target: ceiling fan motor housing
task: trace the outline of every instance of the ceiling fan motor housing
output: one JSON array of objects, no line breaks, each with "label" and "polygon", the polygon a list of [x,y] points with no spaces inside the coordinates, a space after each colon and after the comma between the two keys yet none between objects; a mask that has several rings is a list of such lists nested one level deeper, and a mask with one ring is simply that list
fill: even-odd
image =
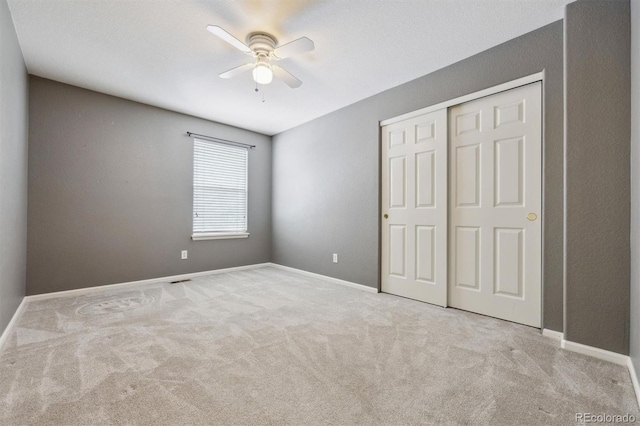
[{"label": "ceiling fan motor housing", "polygon": [[274,37],[268,34],[259,32],[261,33],[252,33],[247,36],[247,44],[252,51],[254,52],[254,56],[259,57],[263,56],[267,58],[275,48],[277,41]]}]

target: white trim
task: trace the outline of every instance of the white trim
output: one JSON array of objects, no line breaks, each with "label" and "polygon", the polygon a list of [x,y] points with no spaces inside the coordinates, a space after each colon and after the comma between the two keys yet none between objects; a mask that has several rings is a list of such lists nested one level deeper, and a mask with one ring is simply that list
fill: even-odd
[{"label": "white trim", "polygon": [[241,232],[237,233],[204,233],[192,234],[192,240],[196,241],[203,240],[226,239],[247,238],[250,234],[246,232]]},{"label": "white trim", "polygon": [[544,76],[544,72],[539,72],[534,74],[508,82],[489,88],[455,98],[435,105],[430,106],[414,111],[395,117],[380,121],[380,127],[384,126],[422,115],[428,113],[463,103],[481,98],[528,84],[543,80]]},{"label": "white trim", "polygon": [[553,339],[558,340],[560,341],[564,339],[564,336],[562,332],[560,332],[548,329],[542,329],[542,335]]},{"label": "white trim", "polygon": [[16,310],[11,319],[0,336],[0,351],[1,351],[12,330],[14,326],[21,314],[27,303],[27,298],[23,296],[23,299]]},{"label": "white trim", "polygon": [[[609,362],[626,367],[628,370],[638,405],[640,408],[640,383],[634,365],[630,356],[624,355],[594,347],[573,342],[562,339],[561,342],[561,348]],[[543,330],[543,334],[547,330]],[[552,333],[560,333],[552,331]]]},{"label": "white trim", "polygon": [[628,357],[628,367],[636,397],[638,404],[639,408],[640,406],[640,383],[632,361],[631,357]]},{"label": "white trim", "polygon": [[[546,196],[546,179],[545,175],[546,167],[546,106],[546,68],[541,71],[542,78],[541,83],[541,164],[541,210],[542,214],[540,219],[541,221],[541,253],[540,272],[541,276],[540,301],[540,310],[541,322],[544,323],[545,313],[544,307],[545,295],[544,283],[545,281],[545,250],[546,240],[545,236],[546,222],[546,204],[545,200]],[[548,330],[547,337],[556,338],[560,340],[564,338],[563,332],[555,332],[558,334],[549,334],[552,330]],[[545,328],[541,334],[545,335]],[[558,336],[560,337],[553,337],[553,335]]]},{"label": "white trim", "polygon": [[[562,173],[563,184],[562,209],[562,275],[563,307],[562,311],[563,319],[563,330],[566,329],[568,305],[567,288],[567,251],[567,228],[568,218],[567,214],[568,198],[567,184],[568,180],[567,173],[567,91],[567,73],[563,71],[563,147],[562,160],[563,164]],[[567,62],[566,58],[567,46],[567,38],[568,34],[566,22],[567,11],[565,6],[564,15],[565,19],[563,27],[563,70],[567,70]]]},{"label": "white trim", "polygon": [[111,290],[117,288],[176,281],[204,276],[243,270],[260,268],[271,265],[268,263],[257,264],[235,267],[213,270],[162,277],[136,281],[98,286],[41,294],[29,296],[25,298],[29,301],[40,300],[63,297],[71,295],[80,295]]},{"label": "white trim", "polygon": [[306,271],[282,265],[272,263],[269,265],[276,268],[285,270],[316,278],[326,280],[338,284],[365,291],[374,293],[378,293],[378,289],[372,287],[357,283],[347,281],[327,276]]},{"label": "white trim", "polygon": [[574,352],[589,356],[619,365],[628,366],[628,356],[594,347],[569,341],[563,339],[561,342],[561,348]]}]

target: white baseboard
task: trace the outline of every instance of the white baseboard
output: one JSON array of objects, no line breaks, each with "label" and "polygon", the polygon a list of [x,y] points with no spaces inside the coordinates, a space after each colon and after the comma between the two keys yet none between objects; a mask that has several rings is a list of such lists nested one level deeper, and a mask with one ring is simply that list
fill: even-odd
[{"label": "white baseboard", "polygon": [[302,270],[282,265],[271,263],[270,266],[281,269],[297,273],[308,276],[325,280],[342,285],[361,290],[374,293],[378,293],[377,289],[372,287],[331,277]]},{"label": "white baseboard", "polygon": [[92,287],[41,294],[28,296],[24,299],[30,301],[40,300],[63,297],[73,295],[80,295],[110,290],[123,287],[143,285],[183,280],[203,276],[230,272],[242,270],[253,269],[270,266],[270,263],[257,264],[235,267],[213,270],[191,273],[177,275],[136,281],[98,286]]},{"label": "white baseboard", "polygon": [[640,406],[640,383],[632,361],[629,356],[577,343],[561,339],[561,347],[564,349],[582,354],[623,366],[628,369],[639,408]]},{"label": "white baseboard", "polygon": [[548,329],[542,329],[542,335],[556,340],[562,341],[564,338],[564,336],[562,332],[560,332]]},{"label": "white baseboard", "polygon": [[14,326],[21,314],[27,302],[25,297],[24,297],[16,310],[13,315],[11,319],[0,336],[0,351],[1,351],[12,330]]},{"label": "white baseboard", "polygon": [[563,339],[560,346],[564,349],[613,363],[624,366],[629,366],[629,358],[628,356],[594,347],[573,342]]},{"label": "white baseboard", "polygon": [[639,408],[640,406],[640,384],[635,368],[631,359],[629,356],[628,361],[628,367],[636,397],[638,404]]}]

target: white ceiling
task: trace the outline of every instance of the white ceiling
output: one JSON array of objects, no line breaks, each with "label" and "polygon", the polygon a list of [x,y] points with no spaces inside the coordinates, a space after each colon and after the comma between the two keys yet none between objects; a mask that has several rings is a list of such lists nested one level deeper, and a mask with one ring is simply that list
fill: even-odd
[{"label": "white ceiling", "polygon": [[[564,5],[572,0],[163,0],[8,0],[28,71],[32,74],[109,94],[271,135],[278,133],[385,90],[421,76],[562,18]],[[249,32],[265,31],[274,35],[282,44],[305,35],[315,41],[315,50],[279,62],[304,83],[299,89],[291,89],[278,80],[266,87],[266,103],[256,93],[250,72],[230,80],[219,79],[216,74],[248,61],[247,56],[205,30],[208,24],[219,25],[243,41]]]}]

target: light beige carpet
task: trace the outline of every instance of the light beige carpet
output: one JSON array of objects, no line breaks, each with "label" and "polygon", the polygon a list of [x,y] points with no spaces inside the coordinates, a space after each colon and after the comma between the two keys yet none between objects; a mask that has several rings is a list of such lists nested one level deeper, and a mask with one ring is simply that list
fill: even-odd
[{"label": "light beige carpet", "polygon": [[124,424],[192,425],[199,424],[234,425],[358,425],[444,424],[449,425],[572,425],[577,412],[639,415],[627,368],[558,349],[558,342],[539,335],[539,330],[452,309],[445,309],[389,295],[369,293],[287,271],[268,267],[198,278],[183,284],[160,284],[28,303],[0,355],[0,425],[77,425]]}]

